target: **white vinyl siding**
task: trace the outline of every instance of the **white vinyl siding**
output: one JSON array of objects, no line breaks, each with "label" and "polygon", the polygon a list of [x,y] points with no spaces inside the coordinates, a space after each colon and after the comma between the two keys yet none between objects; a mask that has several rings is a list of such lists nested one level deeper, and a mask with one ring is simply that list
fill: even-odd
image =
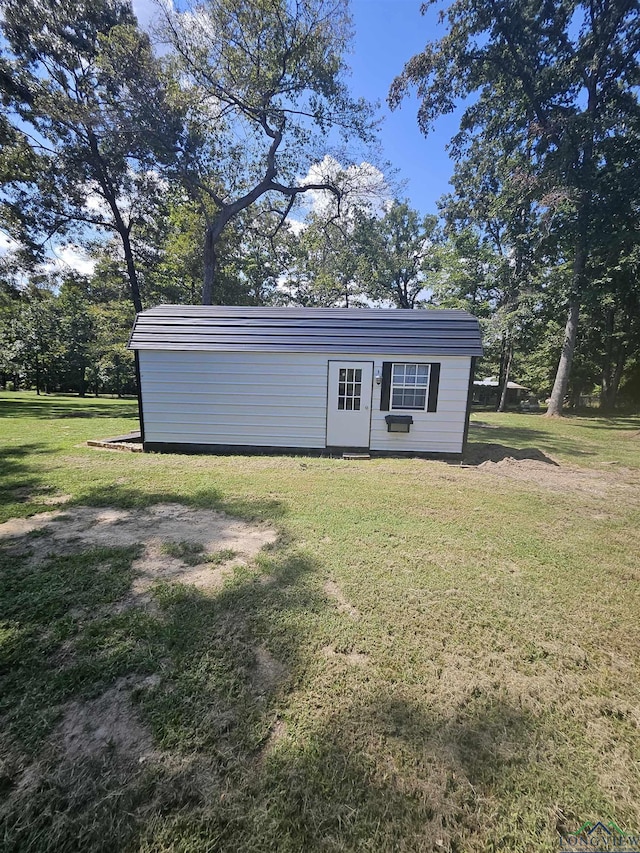
[{"label": "white vinyl siding", "polygon": [[385,416],[392,412],[380,411],[381,385],[374,384],[370,449],[382,451],[404,451],[426,453],[461,453],[463,442],[469,381],[470,358],[465,356],[429,357],[422,358],[414,356],[404,359],[398,357],[382,358],[378,356],[375,361],[374,374],[382,374],[383,361],[419,363],[437,363],[441,364],[436,412],[405,410],[414,418],[409,433],[388,432]]},{"label": "white vinyl siding", "polygon": [[326,412],[327,359],[310,354],[139,351],[146,442],[321,448],[325,447]]},{"label": "white vinyl siding", "polygon": [[437,412],[411,411],[414,422],[408,434],[388,433],[385,418],[388,412],[380,410],[380,386],[374,380],[371,410],[371,450],[435,453],[461,453],[465,421],[470,362],[468,356],[426,357],[397,355],[385,357],[368,353],[266,353],[140,350],[139,354],[146,442],[156,443],[241,445],[260,447],[293,447],[319,449],[326,447],[327,383],[329,360],[374,362],[373,375],[381,374],[383,361],[412,364],[437,362],[441,363]]}]

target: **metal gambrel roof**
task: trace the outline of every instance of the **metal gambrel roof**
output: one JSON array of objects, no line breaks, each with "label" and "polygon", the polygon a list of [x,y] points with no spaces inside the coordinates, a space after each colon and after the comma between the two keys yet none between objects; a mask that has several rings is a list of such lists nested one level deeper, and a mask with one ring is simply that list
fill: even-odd
[{"label": "metal gambrel roof", "polygon": [[478,319],[463,310],[437,310],[243,307],[162,305],[145,311],[137,315],[129,343],[129,349],[146,350],[263,352],[325,352],[391,354],[479,356],[483,353]]}]

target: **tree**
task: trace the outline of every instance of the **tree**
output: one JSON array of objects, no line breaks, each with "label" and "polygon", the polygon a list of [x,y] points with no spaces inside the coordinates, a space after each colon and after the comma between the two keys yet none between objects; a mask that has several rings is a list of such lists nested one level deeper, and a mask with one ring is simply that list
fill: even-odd
[{"label": "tree", "polygon": [[382,217],[361,218],[355,237],[358,250],[363,289],[367,296],[374,301],[392,302],[397,308],[412,309],[416,307],[429,278],[438,269],[438,220],[434,214],[422,217],[405,202],[395,201]]},{"label": "tree", "polygon": [[456,235],[461,230],[477,234],[492,256],[492,321],[486,328],[491,338],[498,335],[500,340],[498,404],[498,412],[506,408],[508,384],[519,338],[522,317],[528,317],[532,286],[536,280],[536,266],[541,257],[541,248],[545,241],[540,206],[535,201],[540,182],[539,165],[528,142],[521,146],[502,148],[498,139],[490,150],[477,137],[462,130],[454,139],[453,147],[456,157],[456,167],[452,181],[454,192],[441,199],[440,206],[446,220],[448,233]]},{"label": "tree", "polygon": [[[567,388],[576,339],[581,302],[588,285],[588,263],[591,243],[599,237],[595,227],[594,208],[612,139],[626,137],[628,122],[637,114],[640,36],[639,0],[612,0],[607,3],[565,0],[454,0],[442,17],[448,22],[448,32],[442,39],[428,44],[423,53],[411,59],[391,89],[390,102],[397,107],[411,85],[416,85],[421,102],[418,118],[423,133],[428,133],[436,118],[453,110],[457,99],[470,98],[461,121],[461,128],[477,135],[487,151],[499,140],[503,148],[531,145],[540,162],[547,198],[562,199],[567,213],[563,221],[565,247],[571,245],[572,275],[567,297],[568,311],[561,353],[548,413],[560,415]],[[634,165],[630,160],[626,166],[630,175]],[[429,0],[424,10],[436,2]]]},{"label": "tree", "polygon": [[[218,272],[216,294],[221,304],[237,305],[244,304],[265,305],[276,287],[282,268],[278,255],[277,245],[280,241],[278,234],[272,241],[269,235],[275,228],[274,217],[265,205],[258,202],[251,209],[239,213],[225,230],[218,245]],[[155,305],[160,302],[196,304],[201,301],[204,255],[202,236],[202,218],[199,205],[187,197],[179,187],[174,187],[167,193],[165,222],[148,238],[156,243],[156,257],[145,271],[146,292]]]},{"label": "tree", "polygon": [[32,283],[23,294],[11,323],[7,343],[13,368],[12,372],[16,378],[20,377],[26,387],[35,386],[37,394],[51,389],[56,384],[56,364],[61,353],[60,334],[60,314],[50,282],[46,280],[37,280]]},{"label": "tree", "polygon": [[371,108],[363,101],[353,101],[344,82],[345,66],[343,56],[350,39],[350,26],[346,0],[209,0],[181,11],[167,9],[164,29],[176,55],[180,78],[186,82],[182,95],[187,115],[187,130],[175,170],[191,197],[198,202],[204,221],[204,267],[202,301],[207,305],[220,298],[218,277],[221,235],[235,218],[264,198],[274,219],[273,235],[277,232],[300,196],[313,190],[327,189],[340,196],[339,184],[328,176],[300,183],[297,176],[305,174],[312,163],[321,159],[329,134],[337,130],[350,140],[372,140]]},{"label": "tree", "polygon": [[86,394],[88,374],[96,360],[92,345],[96,331],[94,318],[90,310],[90,303],[87,280],[80,276],[72,275],[65,278],[61,285],[57,305],[60,315],[60,327],[59,332],[62,349],[59,368],[60,372],[60,380],[64,387],[73,388],[82,398]]},{"label": "tree", "polygon": [[331,215],[326,216],[323,212],[314,212],[305,218],[304,226],[296,230],[283,229],[282,240],[287,269],[280,287],[281,301],[307,307],[347,307],[359,304],[358,267],[358,255],[353,234],[353,223],[342,217]]},{"label": "tree", "polygon": [[0,213],[4,226],[18,240],[41,252],[53,236],[72,233],[93,237],[96,230],[118,235],[126,265],[131,297],[136,311],[142,310],[139,278],[133,246],[134,233],[140,223],[152,219],[163,192],[157,171],[158,163],[171,156],[179,122],[169,108],[167,89],[147,36],[139,31],[129,2],[122,0],[71,0],[61,4],[55,0],[3,0],[1,26],[6,52],[0,59],[0,93],[4,106],[2,127],[12,143],[0,154]]}]

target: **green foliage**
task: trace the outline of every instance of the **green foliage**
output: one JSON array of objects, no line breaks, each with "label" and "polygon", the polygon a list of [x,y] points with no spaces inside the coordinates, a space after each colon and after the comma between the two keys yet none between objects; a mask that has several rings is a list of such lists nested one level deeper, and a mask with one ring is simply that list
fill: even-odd
[{"label": "green foliage", "polygon": [[398,308],[411,309],[419,306],[425,289],[439,266],[438,245],[441,239],[438,229],[437,217],[432,215],[422,217],[405,202],[395,201],[382,217],[361,218],[356,231],[362,283],[364,292],[373,301],[390,303]]},{"label": "green foliage", "polygon": [[133,354],[125,348],[134,316],[127,302],[115,295],[122,292],[122,281],[116,289],[106,281],[107,274],[104,266],[99,268],[90,280],[74,274],[69,275],[61,280],[54,278],[37,281],[18,295],[0,315],[0,333],[3,343],[0,365],[0,375],[24,388],[34,387],[37,391],[74,391],[83,396],[86,392],[123,394],[135,392]]},{"label": "green foliage", "polygon": [[637,0],[595,4],[571,0],[552,4],[542,0],[496,3],[456,0],[441,15],[448,26],[447,33],[409,61],[391,89],[390,100],[395,107],[414,85],[420,98],[419,123],[426,134],[438,117],[452,111],[459,100],[468,99],[452,149],[457,162],[456,197],[449,202],[450,214],[459,219],[472,218],[497,244],[506,232],[516,270],[521,260],[530,261],[531,226],[539,244],[544,243],[547,265],[572,263],[571,277],[560,276],[568,318],[551,404],[552,414],[559,414],[567,388],[576,340],[576,318],[593,284],[593,261],[602,248],[618,243],[618,214],[637,212],[639,193],[635,161],[640,148],[637,83],[640,78],[640,40],[637,23],[640,10]]},{"label": "green foliage", "polygon": [[85,238],[89,229],[118,235],[127,265],[130,294],[137,311],[142,307],[131,240],[140,224],[153,218],[163,197],[156,171],[158,164],[170,154],[178,125],[167,101],[167,88],[147,36],[139,31],[129,3],[118,0],[77,0],[61,5],[50,0],[5,0],[1,25],[6,54],[0,58],[0,90],[2,94],[4,123],[10,133],[10,143],[0,163],[1,191],[1,222],[12,235],[35,250],[42,251],[53,234],[71,234]]},{"label": "green foliage", "polygon": [[287,230],[284,234],[287,270],[286,280],[281,287],[281,300],[306,307],[354,307],[358,305],[361,292],[359,277],[358,247],[352,220],[335,215],[312,214],[306,218],[303,228],[297,233]]},{"label": "green foliage", "polygon": [[[258,305],[267,303],[277,283],[280,270],[275,244],[264,232],[274,228],[275,224],[269,221],[270,212],[266,206],[257,202],[252,210],[239,213],[229,224],[220,238],[217,249],[216,303],[233,305],[248,304]],[[185,197],[184,192],[176,191],[167,199],[167,213],[158,247],[158,259],[144,271],[143,292],[148,303],[198,304],[201,300],[202,282],[204,271],[204,236],[206,229],[206,220],[198,203]]]},{"label": "green foliage", "polygon": [[328,134],[335,130],[352,141],[372,139],[371,109],[365,102],[352,99],[346,85],[344,55],[350,42],[350,24],[346,0],[304,0],[255,0],[239,3],[234,0],[211,0],[166,13],[165,35],[174,48],[176,64],[184,84],[179,96],[186,115],[186,130],[174,172],[192,198],[198,202],[205,223],[203,303],[220,301],[220,241],[230,222],[261,199],[266,201],[275,225],[273,235],[300,196],[312,189],[326,188],[338,194],[337,182],[324,175],[317,181],[300,184],[298,176],[308,172]]}]

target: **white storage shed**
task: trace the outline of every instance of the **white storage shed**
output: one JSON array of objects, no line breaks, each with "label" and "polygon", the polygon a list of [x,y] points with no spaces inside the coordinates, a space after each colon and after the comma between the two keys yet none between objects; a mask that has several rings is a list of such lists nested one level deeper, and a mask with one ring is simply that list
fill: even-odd
[{"label": "white storage shed", "polygon": [[466,441],[475,357],[483,354],[478,319],[460,310],[406,310],[283,308],[163,305],[138,314],[128,346],[136,351],[142,438],[145,450],[175,452],[362,452],[446,457],[461,455]]}]

